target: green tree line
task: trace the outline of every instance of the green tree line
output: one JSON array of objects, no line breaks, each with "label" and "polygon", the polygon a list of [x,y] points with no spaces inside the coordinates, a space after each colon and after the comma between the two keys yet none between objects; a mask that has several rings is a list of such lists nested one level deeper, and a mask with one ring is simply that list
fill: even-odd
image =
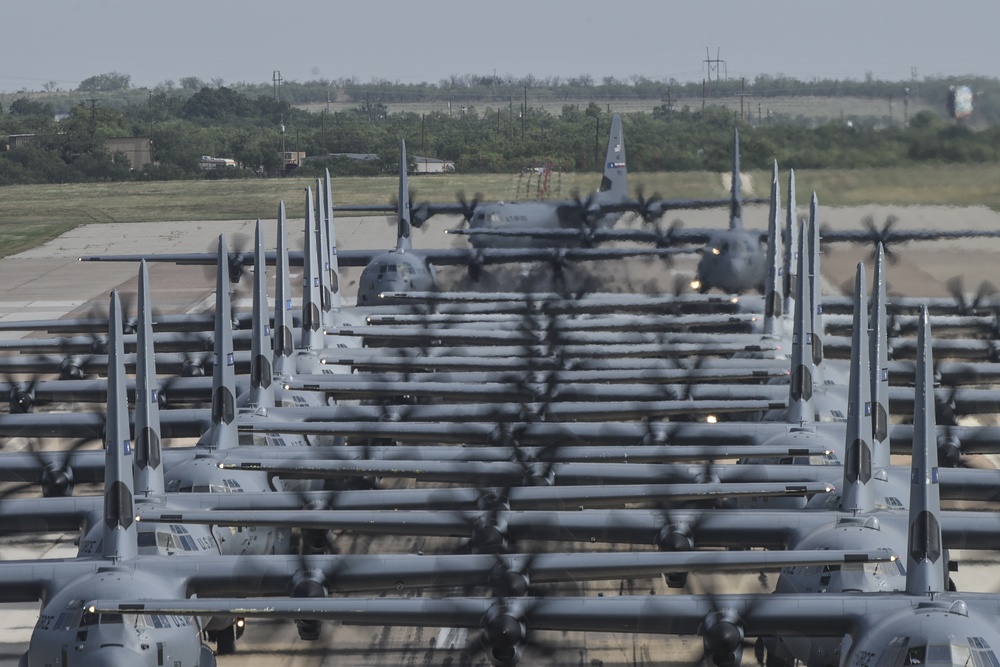
[{"label": "green tree line", "polygon": [[[328,167],[336,174],[393,173],[400,139],[406,139],[410,154],[452,160],[459,172],[510,172],[549,162],[563,170],[596,171],[602,165],[610,118],[606,104],[564,105],[558,114],[530,104],[467,104],[451,113],[389,113],[385,100],[369,95],[347,112],[310,112],[267,94],[216,85],[179,96],[171,90],[148,91],[140,101],[113,105],[96,96],[76,105],[58,122],[52,103],[21,96],[0,112],[0,136],[35,134],[35,140],[0,152],[0,184],[79,182],[116,180],[255,177],[282,173],[281,148],[317,157],[337,153],[378,154],[378,160],[360,163],[340,158],[305,163],[300,169],[310,172]],[[743,165],[764,170],[774,158],[785,168],[833,168],[906,166],[918,163],[993,163],[1000,160],[1000,124],[975,130],[930,111],[920,111],[905,124],[888,125],[878,118],[848,118],[813,126],[778,117],[741,119],[733,111],[711,104],[687,105],[672,97],[649,113],[624,114],[624,131],[630,171],[728,170],[733,128],[740,128]],[[132,171],[123,156],[109,154],[103,140],[115,136],[150,137],[155,164]],[[198,164],[201,155],[234,158],[240,169],[203,171]]]}]

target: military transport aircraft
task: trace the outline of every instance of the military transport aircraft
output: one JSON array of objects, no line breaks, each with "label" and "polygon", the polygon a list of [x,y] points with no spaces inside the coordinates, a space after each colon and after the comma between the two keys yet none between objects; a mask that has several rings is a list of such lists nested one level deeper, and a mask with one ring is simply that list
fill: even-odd
[{"label": "military transport aircraft", "polygon": [[[412,225],[419,228],[431,216],[441,214],[463,215],[470,229],[476,231],[469,237],[475,248],[576,247],[589,244],[586,239],[590,234],[610,228],[627,212],[637,212],[645,218],[652,219],[672,210],[720,207],[728,203],[727,199],[663,199],[658,197],[630,199],[628,190],[627,169],[621,115],[613,114],[602,179],[599,189],[584,199],[578,196],[568,200],[518,201],[481,202],[478,197],[469,203],[460,194],[457,204],[428,203],[409,204]],[[334,207],[334,211],[355,212],[397,212],[397,206],[379,205],[343,205]],[[400,199],[404,196],[401,184]]]},{"label": "military transport aircraft", "polygon": [[[729,224],[727,229],[688,228],[675,224],[666,229],[658,227],[652,230],[598,230],[585,236],[578,231],[565,230],[485,229],[454,229],[449,232],[469,235],[474,239],[481,237],[510,238],[534,236],[554,242],[575,237],[588,244],[617,240],[644,241],[663,247],[679,248],[693,244],[701,246],[697,251],[701,256],[691,288],[702,293],[715,289],[732,294],[740,294],[753,291],[763,292],[768,264],[766,231],[749,229],[743,225],[743,207],[745,202],[741,192],[739,138],[738,130],[734,130],[734,139]],[[890,218],[880,230],[870,219],[865,219],[863,230],[842,230],[822,229],[821,234],[823,244],[839,242],[866,243],[876,246],[881,243],[888,253],[891,245],[902,245],[911,241],[965,238],[998,238],[1000,234],[998,230],[895,230],[898,219]],[[783,235],[786,248],[794,245],[796,216],[794,171],[789,172],[789,182],[787,226]],[[788,281],[794,274],[794,256],[786,256]],[[664,212],[643,209],[644,220],[651,221]],[[786,298],[790,283],[786,281]]]},{"label": "military transport aircraft", "polygon": [[[335,250],[340,267],[364,267],[359,281],[357,304],[365,306],[390,304],[393,300],[380,295],[403,290],[436,291],[435,267],[441,265],[467,265],[473,278],[480,275],[484,266],[507,263],[549,263],[558,272],[567,264],[581,261],[604,260],[641,256],[664,256],[688,251],[680,249],[640,247],[630,248],[545,248],[415,249],[412,245],[411,209],[409,205],[408,180],[405,168],[405,142],[401,142],[400,194],[397,209],[397,239],[395,248],[388,251],[350,250]],[[81,261],[137,261],[141,258],[184,264],[215,264],[215,254],[197,253],[133,255],[105,255],[80,257]],[[253,253],[231,252],[228,257],[231,278],[239,279],[244,267],[253,263]],[[303,252],[289,252],[290,265],[297,266],[303,265]],[[272,264],[276,257],[268,252],[267,262]]]},{"label": "military transport aircraft", "polygon": [[[885,553],[852,553],[792,554],[786,558],[769,554],[678,555],[674,554],[556,554],[502,558],[491,556],[357,556],[297,557],[273,556],[229,558],[192,552],[184,557],[140,554],[132,472],[136,457],[155,455],[155,442],[142,433],[134,449],[129,433],[125,392],[120,307],[117,292],[111,293],[109,342],[110,352],[106,460],[106,489],[101,512],[99,548],[82,551],[85,555],[74,559],[11,561],[0,563],[0,598],[3,602],[42,601],[42,609],[28,648],[20,662],[23,667],[38,667],[56,663],[68,665],[161,666],[167,656],[178,667],[212,667],[216,659],[199,638],[200,622],[186,615],[94,613],[82,606],[83,600],[110,596],[119,600],[152,594],[182,599],[188,595],[234,595],[251,587],[256,592],[296,596],[325,595],[327,590],[382,590],[413,586],[491,585],[501,595],[509,591],[501,585],[535,575],[538,580],[654,575],[666,568],[757,568],[891,558]],[[299,628],[309,639],[316,628],[304,625]],[[143,394],[147,393],[149,377],[143,379]],[[221,618],[238,616],[229,612],[213,616]],[[155,405],[155,398],[150,391],[148,405]]]},{"label": "military transport aircraft", "polygon": [[1000,600],[995,593],[949,592],[947,558],[941,532],[949,528],[940,509],[934,437],[933,406],[928,389],[933,381],[929,330],[925,316],[918,361],[916,438],[911,475],[904,591],[865,593],[856,591],[752,595],[711,594],[705,595],[590,597],[552,596],[547,597],[515,596],[387,599],[364,598],[280,601],[269,598],[246,599],[188,600],[178,605],[176,599],[93,600],[85,604],[90,613],[168,613],[181,614],[236,613],[257,617],[326,619],[358,624],[480,628],[481,634],[464,650],[473,654],[484,653],[493,665],[507,667],[517,665],[535,630],[603,632],[630,632],[703,636],[705,661],[711,665],[732,667],[740,664],[747,637],[767,638],[782,635],[838,638],[837,654],[797,656],[812,667],[831,665],[902,667],[915,664],[940,664],[968,667],[994,664],[1000,636],[996,629]]}]

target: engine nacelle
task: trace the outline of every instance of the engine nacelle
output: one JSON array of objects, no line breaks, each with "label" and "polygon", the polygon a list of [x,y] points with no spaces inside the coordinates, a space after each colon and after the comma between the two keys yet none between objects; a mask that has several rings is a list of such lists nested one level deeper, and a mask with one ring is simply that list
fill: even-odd
[{"label": "engine nacelle", "polygon": [[[693,530],[689,524],[682,522],[674,524],[663,525],[655,539],[655,544],[660,551],[675,552],[692,551],[694,547],[694,541]],[[686,586],[687,580],[687,572],[671,572],[665,574],[668,588],[682,588]]]},{"label": "engine nacelle", "polygon": [[481,257],[477,254],[473,257],[469,259],[467,266],[468,277],[474,282],[478,282],[482,278],[484,267],[484,263]]},{"label": "engine nacelle", "polygon": [[669,552],[675,552],[690,551],[694,549],[694,540],[693,531],[690,525],[684,522],[664,525],[660,530],[656,537],[654,542],[660,551]]},{"label": "engine nacelle", "polygon": [[490,609],[487,613],[484,625],[484,631],[481,637],[482,646],[488,656],[490,663],[496,667],[513,667],[517,665],[522,655],[526,638],[526,626],[519,610],[506,605],[499,605]]},{"label": "engine nacelle", "polygon": [[706,660],[717,667],[740,667],[742,661],[744,633],[743,628],[743,621],[735,611],[728,609],[710,613],[705,619],[703,626],[703,644]]},{"label": "engine nacelle", "polygon": [[92,341],[90,347],[90,353],[95,354],[104,355],[108,354],[108,342],[106,336],[100,335],[102,336],[96,336]]},{"label": "engine nacelle", "polygon": [[46,465],[42,472],[40,483],[42,491],[44,497],[67,497],[72,496],[75,484],[72,468],[68,468],[58,467],[54,462]]},{"label": "engine nacelle", "polygon": [[[320,598],[327,597],[329,593],[323,573],[319,570],[300,570],[293,578],[290,585],[290,598]],[[294,619],[300,639],[311,641],[318,640],[322,622],[318,620],[306,619]]]},{"label": "engine nacelle", "polygon": [[180,376],[185,377],[204,377],[206,373],[205,367],[200,360],[194,359],[186,359],[181,363]]},{"label": "engine nacelle", "polygon": [[504,552],[509,544],[509,532],[507,522],[502,519],[497,519],[491,516],[486,516],[477,521],[473,528],[470,540],[470,547],[474,552],[495,554]]},{"label": "engine nacelle", "polygon": [[547,487],[554,485],[555,477],[553,470],[548,465],[535,463],[528,466],[522,481],[522,486]]},{"label": "engine nacelle", "polygon": [[530,582],[530,573],[510,570],[501,561],[491,571],[488,582],[495,597],[507,598],[512,597],[522,597],[527,594]]},{"label": "engine nacelle", "polygon": [[11,387],[9,397],[9,409],[12,414],[24,414],[32,411],[35,405],[35,397],[32,389],[24,384],[16,384]]},{"label": "engine nacelle", "polygon": [[65,358],[58,364],[58,372],[60,379],[69,380],[79,380],[85,378],[85,361],[80,357],[74,356]]},{"label": "engine nacelle", "polygon": [[950,434],[937,437],[938,456],[941,467],[958,467],[961,463],[962,458],[961,441],[953,435]]}]

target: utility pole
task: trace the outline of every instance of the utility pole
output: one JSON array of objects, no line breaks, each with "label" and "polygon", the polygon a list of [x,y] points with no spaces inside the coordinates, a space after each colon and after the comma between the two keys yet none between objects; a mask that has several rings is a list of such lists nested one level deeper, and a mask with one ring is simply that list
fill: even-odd
[{"label": "utility pole", "polygon": [[510,137],[512,141],[514,138],[513,109],[512,104],[512,95],[509,98],[509,111],[510,133]]},{"label": "utility pole", "polygon": [[744,110],[745,88],[745,77],[741,79],[740,105],[740,115],[741,123],[744,119]]},{"label": "utility pole", "polygon": [[280,129],[281,149],[281,153],[282,175],[284,175],[285,159],[286,148],[285,143],[285,126],[282,113],[280,120]]},{"label": "utility pole", "polygon": [[276,70],[272,74],[272,81],[273,85],[274,97],[275,101],[280,101],[280,90],[282,79],[280,71]]},{"label": "utility pole", "polygon": [[90,102],[91,107],[90,126],[90,133],[92,138],[96,133],[96,104],[99,100],[96,98],[88,98],[87,101]]},{"label": "utility pole", "polygon": [[527,113],[527,86],[524,86],[524,93],[523,106],[521,118],[521,138],[522,142],[524,141],[525,129],[525,121]]},{"label": "utility pole", "polygon": [[595,164],[598,164],[599,159],[600,141],[600,119],[599,114],[595,119],[596,123],[595,130],[595,141],[594,156]]}]

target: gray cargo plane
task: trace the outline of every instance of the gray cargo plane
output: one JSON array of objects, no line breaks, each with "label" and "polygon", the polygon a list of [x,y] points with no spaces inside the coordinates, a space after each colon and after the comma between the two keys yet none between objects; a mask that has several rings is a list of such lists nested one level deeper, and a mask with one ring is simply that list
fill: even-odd
[{"label": "gray cargo plane", "polygon": [[[604,260],[646,256],[664,256],[688,251],[683,249],[639,247],[631,248],[541,248],[415,249],[412,245],[412,216],[409,198],[405,142],[401,142],[401,163],[397,212],[397,239],[395,248],[385,251],[335,249],[337,264],[344,267],[364,267],[359,281],[357,304],[363,306],[394,304],[394,299],[386,295],[400,291],[437,291],[435,266],[448,265],[467,266],[473,278],[480,275],[484,266],[509,263],[548,263],[555,269],[557,279],[563,267],[574,262]],[[183,253],[179,254],[84,256],[80,261],[162,261],[183,264],[213,264],[217,261],[213,253]],[[253,253],[230,252],[228,258],[231,279],[239,280],[244,268],[254,262]],[[288,252],[291,266],[303,266],[304,252]],[[274,253],[267,253],[267,263],[276,262]]]},{"label": "gray cargo plane", "polygon": [[[798,554],[785,558],[771,554],[725,554],[712,556],[665,554],[581,554],[497,557],[489,556],[424,557],[420,556],[296,557],[277,556],[226,558],[205,549],[191,549],[184,557],[141,554],[132,474],[137,458],[156,459],[158,437],[142,429],[133,448],[129,434],[125,393],[120,308],[117,293],[111,293],[111,319],[106,461],[106,496],[100,504],[99,538],[81,544],[81,557],[51,561],[6,561],[0,565],[0,600],[7,602],[42,600],[42,609],[28,648],[19,664],[25,667],[48,665],[159,666],[167,659],[181,667],[212,667],[216,659],[199,638],[201,623],[188,615],[93,613],[81,605],[83,600],[100,596],[124,599],[152,594],[182,599],[188,595],[234,595],[250,587],[262,593],[308,595],[318,590],[382,590],[410,586],[488,585],[500,566],[522,578],[534,574],[536,581],[654,575],[665,568],[761,568],[850,562],[858,558],[884,560],[885,554],[846,553]],[[149,376],[141,381],[147,406],[156,406]],[[179,541],[191,534],[171,533]],[[218,618],[238,616],[227,612]]]},{"label": "gray cargo plane", "polygon": [[706,663],[719,667],[739,666],[748,637],[766,638],[787,634],[838,639],[838,654],[810,655],[807,663],[812,667],[835,665],[902,667],[919,663],[985,667],[996,663],[1000,636],[996,629],[999,614],[997,593],[949,593],[942,529],[948,529],[940,508],[934,437],[933,404],[929,398],[933,379],[929,329],[924,316],[918,361],[916,440],[911,474],[904,590],[897,593],[826,592],[754,595],[704,595],[592,597],[535,597],[370,599],[283,601],[268,599],[189,600],[180,605],[174,600],[92,600],[86,606],[93,613],[237,613],[266,618],[316,618],[359,624],[478,628],[482,633],[464,650],[474,654],[482,653],[497,667],[517,665],[535,630],[648,633],[702,636]]},{"label": "gray cargo plane", "polygon": [[[768,264],[767,231],[750,229],[743,225],[743,207],[746,202],[741,192],[739,137],[738,130],[734,130],[733,157],[728,229],[688,228],[675,224],[665,230],[657,226],[654,230],[591,230],[587,236],[576,230],[476,228],[448,230],[454,233],[466,234],[474,238],[523,238],[532,236],[552,242],[563,242],[575,238],[588,244],[610,241],[623,240],[652,243],[660,247],[680,248],[691,245],[701,246],[694,251],[701,255],[691,289],[703,293],[716,289],[733,295],[754,291],[763,292]],[[890,245],[901,245],[913,241],[965,238],[999,238],[1000,230],[895,230],[897,219],[892,218],[879,230],[870,219],[863,220],[864,230],[821,230],[823,244],[839,242],[866,243],[876,246],[880,243],[889,251]],[[790,171],[786,230],[783,235],[786,248],[794,245],[796,216],[794,171]],[[640,208],[645,220],[653,220],[665,212],[649,204]],[[786,276],[794,276],[794,254],[785,254]],[[790,283],[786,280],[785,295],[789,294]],[[704,208],[693,204],[686,208]]]},{"label": "gray cargo plane", "polygon": [[[427,203],[413,204],[406,193],[412,225],[419,228],[430,216],[442,214],[462,215],[467,222],[472,244],[474,248],[577,247],[591,245],[590,235],[609,229],[627,212],[636,212],[649,219],[659,216],[670,210],[719,207],[728,204],[727,199],[662,199],[657,197],[630,199],[628,189],[627,168],[621,116],[613,114],[601,184],[597,191],[583,199],[578,196],[568,200],[515,201],[480,202],[478,197],[469,203],[461,196],[457,204]],[[373,212],[397,212],[396,206],[376,205],[344,205],[334,207],[334,211]],[[400,201],[404,197],[401,186]]]}]

